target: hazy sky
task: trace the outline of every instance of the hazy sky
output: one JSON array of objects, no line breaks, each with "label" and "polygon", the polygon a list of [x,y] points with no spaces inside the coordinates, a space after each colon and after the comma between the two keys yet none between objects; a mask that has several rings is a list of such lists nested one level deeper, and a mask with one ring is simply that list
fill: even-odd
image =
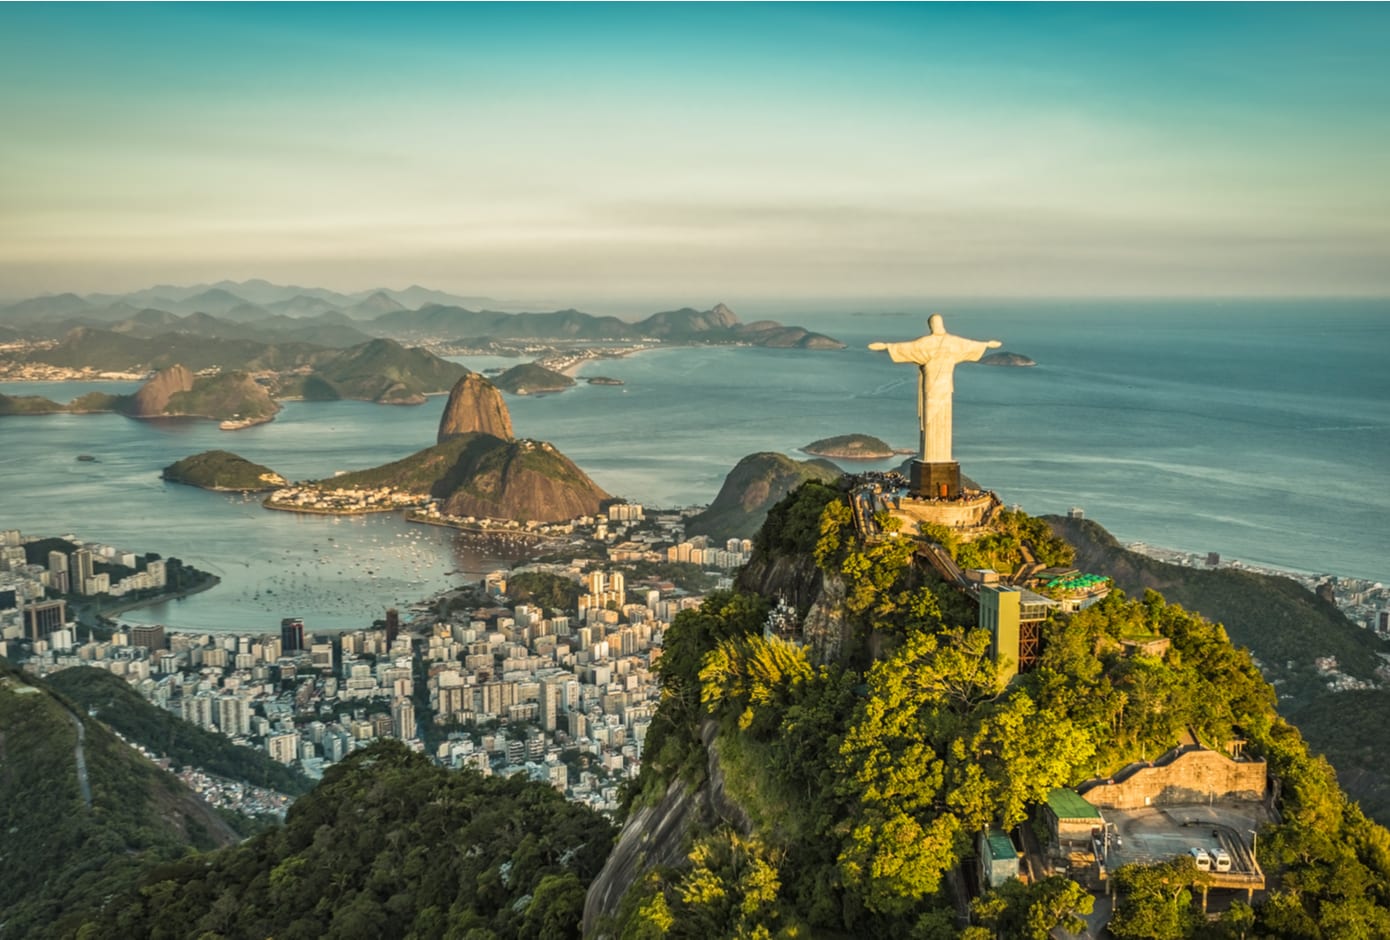
[{"label": "hazy sky", "polygon": [[1390,10],[1382,5],[674,5],[4,5],[0,18],[0,297],[258,277],[348,289],[419,283],[469,294],[573,304],[651,298],[675,304],[774,298],[986,295],[1390,294]]}]

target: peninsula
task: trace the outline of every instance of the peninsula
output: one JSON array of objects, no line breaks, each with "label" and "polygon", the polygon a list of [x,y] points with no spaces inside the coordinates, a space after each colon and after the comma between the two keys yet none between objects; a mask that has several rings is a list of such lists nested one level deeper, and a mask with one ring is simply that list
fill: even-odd
[{"label": "peninsula", "polygon": [[265,500],[267,508],[304,512],[349,514],[430,507],[430,522],[470,524],[479,517],[548,523],[597,514],[612,498],[549,442],[514,438],[509,412],[498,389],[477,373],[468,373],[456,383],[443,410],[435,444],[389,464],[279,490]]}]

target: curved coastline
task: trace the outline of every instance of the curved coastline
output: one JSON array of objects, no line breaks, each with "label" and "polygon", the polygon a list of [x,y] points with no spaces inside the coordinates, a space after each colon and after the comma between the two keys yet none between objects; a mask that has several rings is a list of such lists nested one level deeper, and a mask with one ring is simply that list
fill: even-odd
[{"label": "curved coastline", "polygon": [[100,618],[109,618],[130,611],[188,597],[211,589],[221,583],[221,578],[206,572],[206,579],[195,586],[178,591],[165,593],[155,596],[117,605],[104,607],[95,614]]}]

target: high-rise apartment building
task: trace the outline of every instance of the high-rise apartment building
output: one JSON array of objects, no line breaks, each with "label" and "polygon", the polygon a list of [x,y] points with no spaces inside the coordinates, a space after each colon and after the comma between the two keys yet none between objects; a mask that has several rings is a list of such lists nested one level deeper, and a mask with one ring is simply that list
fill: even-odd
[{"label": "high-rise apartment building", "polygon": [[304,635],[304,624],[301,618],[283,618],[281,624],[281,647],[283,654],[287,655],[305,650]]},{"label": "high-rise apartment building", "polygon": [[131,628],[130,637],[130,645],[144,647],[153,652],[165,649],[164,627],[160,625],[137,625]]},{"label": "high-rise apartment building", "polygon": [[79,592],[86,593],[88,581],[94,577],[95,573],[94,565],[95,561],[93,552],[87,549],[79,549],[71,553],[69,561],[70,583]]},{"label": "high-rise apartment building", "polygon": [[46,638],[49,633],[61,629],[66,621],[65,601],[60,599],[30,604],[24,607],[24,617],[30,639],[36,641]]},{"label": "high-rise apartment building", "polygon": [[417,736],[416,720],[413,702],[408,698],[401,697],[394,700],[392,705],[391,716],[394,735],[401,740],[410,740]]}]

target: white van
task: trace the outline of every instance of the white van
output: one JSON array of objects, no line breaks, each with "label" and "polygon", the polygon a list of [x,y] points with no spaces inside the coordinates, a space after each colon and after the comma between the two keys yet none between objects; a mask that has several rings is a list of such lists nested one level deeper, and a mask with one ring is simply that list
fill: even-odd
[{"label": "white van", "polygon": [[1196,868],[1200,871],[1210,871],[1212,867],[1212,859],[1205,849],[1198,847],[1192,847],[1188,850],[1195,862]]},{"label": "white van", "polygon": [[1224,849],[1218,848],[1211,852],[1214,870],[1218,872],[1230,872],[1232,865],[1232,861],[1228,852]]}]

